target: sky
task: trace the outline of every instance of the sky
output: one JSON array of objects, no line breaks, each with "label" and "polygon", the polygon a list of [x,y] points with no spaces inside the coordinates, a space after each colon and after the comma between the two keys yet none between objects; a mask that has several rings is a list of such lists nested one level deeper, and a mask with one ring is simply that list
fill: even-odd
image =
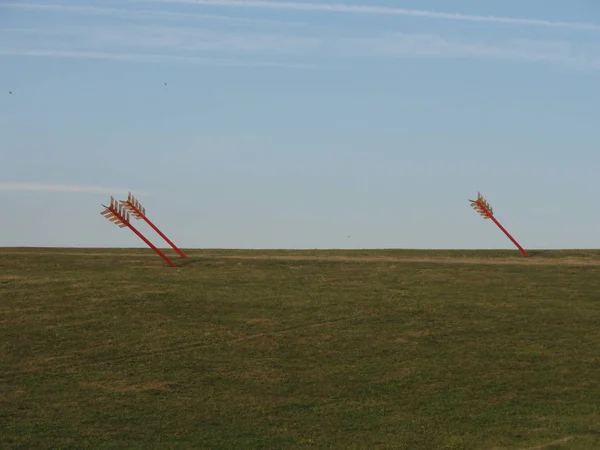
[{"label": "sky", "polygon": [[[147,216],[181,248],[369,248],[514,249],[513,245],[490,220],[482,220],[468,204],[480,191],[494,209],[495,217],[527,249],[600,248],[600,213],[597,209],[600,150],[600,3],[594,0],[504,0],[498,3],[475,0],[360,0],[332,1],[236,0],[0,1],[0,246],[145,247],[130,230],[117,228],[99,214],[112,195],[121,200],[131,191],[146,209]],[[143,221],[131,222],[157,245],[166,246]]]}]

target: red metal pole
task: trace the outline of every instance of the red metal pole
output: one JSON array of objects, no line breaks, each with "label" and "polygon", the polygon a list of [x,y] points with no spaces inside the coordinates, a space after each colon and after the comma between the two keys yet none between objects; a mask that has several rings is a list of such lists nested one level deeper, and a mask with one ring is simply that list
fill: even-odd
[{"label": "red metal pole", "polygon": [[119,214],[113,207],[108,208],[111,212],[113,214],[119,219],[137,235],[141,239],[158,255],[170,266],[174,267],[177,265],[172,261],[162,252],[156,247],[144,236],[132,225]]},{"label": "red metal pole", "polygon": [[183,258],[187,258],[183,251],[182,251],[163,233],[147,218],[145,214],[143,214],[132,202],[128,201],[126,202],[128,206],[138,217],[140,217],[156,232],[179,254]]},{"label": "red metal pole", "polygon": [[517,247],[524,257],[530,257],[530,254],[518,243],[502,225],[497,221],[493,215],[489,215],[489,217],[512,242]]}]

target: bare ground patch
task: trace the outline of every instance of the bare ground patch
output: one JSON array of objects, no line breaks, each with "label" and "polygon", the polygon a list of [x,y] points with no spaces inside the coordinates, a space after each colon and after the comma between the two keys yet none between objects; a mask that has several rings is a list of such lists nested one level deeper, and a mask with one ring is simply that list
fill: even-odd
[{"label": "bare ground patch", "polygon": [[507,258],[493,258],[467,257],[463,258],[451,257],[399,257],[383,256],[379,257],[365,256],[325,256],[291,255],[218,255],[211,258],[227,259],[254,260],[308,261],[356,262],[383,262],[416,263],[462,264],[516,265],[568,266],[600,266],[600,260],[587,259],[583,258],[526,258],[519,259]]},{"label": "bare ground patch", "polygon": [[533,447],[529,447],[523,450],[541,450],[563,444],[572,440],[576,437],[573,436],[566,436],[566,437]]},{"label": "bare ground patch", "polygon": [[172,390],[172,386],[166,382],[158,381],[152,381],[139,384],[129,384],[124,380],[120,380],[113,382],[106,382],[102,383],[98,382],[81,382],[82,386],[98,390],[117,393],[135,392],[154,391],[168,391]]}]

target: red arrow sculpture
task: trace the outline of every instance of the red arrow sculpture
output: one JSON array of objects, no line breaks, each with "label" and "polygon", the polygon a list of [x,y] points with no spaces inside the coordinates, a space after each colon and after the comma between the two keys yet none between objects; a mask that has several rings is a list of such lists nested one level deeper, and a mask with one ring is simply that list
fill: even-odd
[{"label": "red arrow sculpture", "polygon": [[469,200],[473,209],[485,219],[491,219],[504,233],[515,245],[517,247],[524,257],[530,257],[530,255],[510,234],[495,218],[493,214],[493,210],[489,203],[484,199],[482,195],[478,192],[477,200]]}]

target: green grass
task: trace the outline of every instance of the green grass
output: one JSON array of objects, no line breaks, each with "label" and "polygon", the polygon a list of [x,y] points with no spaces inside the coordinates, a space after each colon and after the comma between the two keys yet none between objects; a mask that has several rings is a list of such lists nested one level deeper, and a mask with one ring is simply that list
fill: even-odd
[{"label": "green grass", "polygon": [[0,249],[0,448],[47,449],[85,448],[278,449],[286,448],[403,449],[600,449],[600,251],[534,252],[534,258],[524,259],[515,251],[259,251],[195,250],[178,268],[169,268],[149,250],[63,249]]}]

